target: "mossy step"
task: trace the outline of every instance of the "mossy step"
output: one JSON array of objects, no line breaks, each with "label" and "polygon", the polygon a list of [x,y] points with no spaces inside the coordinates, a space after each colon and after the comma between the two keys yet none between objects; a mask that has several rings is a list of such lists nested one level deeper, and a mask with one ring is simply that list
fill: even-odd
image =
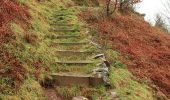
[{"label": "mossy step", "polygon": [[[86,42],[88,41],[84,38],[86,37],[73,38],[75,37],[71,38],[56,38],[51,41],[52,43],[61,42],[73,42],[75,43],[80,42],[78,43],[82,42]],[[59,50],[60,50],[60,49],[59,48]],[[63,50],[63,49],[62,48],[62,50]]]},{"label": "mossy step", "polygon": [[69,50],[56,50],[56,52],[61,53],[75,53],[73,54],[78,53],[79,54],[80,53],[89,54],[90,52],[90,54],[95,52],[91,51],[81,51]]},{"label": "mossy step", "polygon": [[74,85],[83,86],[89,86],[87,87],[92,86],[103,85],[104,82],[102,78],[100,77],[95,77],[91,75],[87,74],[79,73],[52,73],[51,75],[55,82],[54,86],[70,86]]},{"label": "mossy step", "polygon": [[53,23],[49,25],[60,26],[75,26],[75,24],[67,23]]},{"label": "mossy step", "polygon": [[50,47],[52,47],[57,50],[59,49],[60,50],[81,50],[94,51],[99,51],[96,47],[89,44],[83,45],[61,45],[51,44]]},{"label": "mossy step", "polygon": [[[64,32],[60,31],[62,32],[51,32],[52,34],[59,35],[80,35],[82,34],[78,31],[72,31]],[[85,34],[81,35],[84,36],[84,35]]]},{"label": "mossy step", "polygon": [[95,62],[91,61],[55,61],[56,63],[61,64],[76,64],[74,65],[79,64],[93,64]]},{"label": "mossy step", "polygon": [[80,38],[82,36],[78,35],[57,35],[52,38]]},{"label": "mossy step", "polygon": [[81,65],[83,64],[60,64],[56,63],[55,69],[52,71],[57,72],[71,72],[78,73],[76,72],[83,73],[87,73],[87,74],[92,72],[92,70],[96,68],[96,63],[86,64]]},{"label": "mossy step", "polygon": [[71,15],[75,15],[72,13],[55,13],[54,16],[64,16]]},{"label": "mossy step", "polygon": [[77,31],[74,29],[50,29],[50,31],[59,32],[68,32],[71,31],[69,32],[73,31]]},{"label": "mossy step", "polygon": [[56,24],[66,23],[64,24],[71,22],[73,20],[69,19],[71,20],[66,19],[68,20],[51,20],[50,24],[58,23]]},{"label": "mossy step", "polygon": [[61,20],[70,19],[74,19],[74,16],[58,16],[49,18],[51,20]]},{"label": "mossy step", "polygon": [[74,26],[76,24],[64,23],[52,23],[49,25],[60,26]]},{"label": "mossy step", "polygon": [[56,54],[67,55],[77,55],[77,54],[81,55],[94,54],[98,54],[100,52],[98,51],[86,51],[78,50],[80,51],[76,50],[56,50]]},{"label": "mossy step", "polygon": [[88,42],[56,42],[51,44],[53,45],[51,46],[58,45],[84,45],[90,43]]},{"label": "mossy step", "polygon": [[59,53],[57,54],[56,52],[56,59],[60,61],[73,61],[71,60],[78,61],[82,61],[91,60],[89,59],[93,60],[95,59],[93,59],[95,55],[89,54],[80,53],[82,54],[75,53],[77,54],[73,53],[69,53],[65,52],[66,53]]},{"label": "mossy step", "polygon": [[75,27],[73,26],[56,26],[52,28],[50,29],[75,29]]},{"label": "mossy step", "polygon": [[92,77],[92,75],[90,74],[78,73],[66,72],[68,73],[64,72],[59,72],[61,73],[53,73],[50,75],[54,76],[58,76],[56,75],[62,76],[66,76],[79,77]]}]

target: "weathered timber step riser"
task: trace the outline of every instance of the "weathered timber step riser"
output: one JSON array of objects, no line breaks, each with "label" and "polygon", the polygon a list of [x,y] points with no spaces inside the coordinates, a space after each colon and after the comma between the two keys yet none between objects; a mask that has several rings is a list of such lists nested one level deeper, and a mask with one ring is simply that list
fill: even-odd
[{"label": "weathered timber step riser", "polygon": [[94,58],[91,56],[80,56],[82,57],[76,56],[69,56],[68,58],[68,55],[65,55],[61,56],[57,56],[59,61],[60,59],[61,61],[64,60],[89,60]]},{"label": "weathered timber step riser", "polygon": [[52,35],[50,36],[46,36],[47,38],[54,39],[74,39],[79,40],[84,38],[84,37],[77,35]]},{"label": "weathered timber step riser", "polygon": [[81,56],[79,57],[83,56],[88,57],[89,56],[96,55],[92,52],[56,52],[55,54],[59,56],[65,56],[63,55],[68,56]]},{"label": "weathered timber step riser", "polygon": [[73,43],[54,43],[50,44],[53,46],[58,45],[84,45],[88,44],[88,42],[84,42],[78,43],[79,42],[75,43],[77,42]]},{"label": "weathered timber step riser", "polygon": [[51,16],[49,19],[53,20],[58,19],[63,19],[70,18],[74,18],[71,16]]},{"label": "weathered timber step riser", "polygon": [[73,51],[69,50],[71,51],[67,50],[62,50],[64,51],[56,51],[56,54],[62,54],[60,55],[64,54],[69,55],[69,54],[72,55],[77,54],[82,55],[93,54],[97,54],[97,52],[85,51]]},{"label": "weathered timber step riser", "polygon": [[51,45],[49,46],[54,48],[57,47],[62,50],[83,50],[81,49],[85,46],[83,45]]},{"label": "weathered timber step riser", "polygon": [[70,26],[68,27],[73,26],[76,24],[72,24],[66,23],[67,24],[59,23],[53,23],[49,25],[54,26]]},{"label": "weathered timber step riser", "polygon": [[80,60],[78,61],[82,60],[80,61],[85,60],[93,59],[94,55],[92,54],[76,53],[57,53],[56,56],[58,59],[58,60],[62,60],[60,61],[65,60]]},{"label": "weathered timber step riser", "polygon": [[78,31],[80,30],[70,29],[52,29],[48,31],[53,32],[70,32],[74,31]]},{"label": "weathered timber step riser", "polygon": [[52,30],[55,29],[53,30],[58,29],[74,29],[74,27],[70,26],[54,26],[50,29]]},{"label": "weathered timber step riser", "polygon": [[58,19],[62,19],[60,20],[65,19],[72,19],[76,18],[76,16],[72,16],[72,14],[66,14],[62,13],[64,14],[55,14],[48,19],[50,19],[54,20]]},{"label": "weathered timber step riser", "polygon": [[71,13],[67,13],[63,14],[65,13],[59,14],[60,13],[52,15],[55,17],[62,16],[74,15]]},{"label": "weathered timber step riser", "polygon": [[55,20],[57,21],[52,21],[51,24],[55,24],[53,23],[58,24],[66,23],[65,24],[72,22],[71,21],[73,20],[57,20],[59,21]]},{"label": "weathered timber step riser", "polygon": [[61,64],[74,65],[80,65],[89,64],[93,64],[95,62],[89,61],[56,61],[56,63]]},{"label": "weathered timber step riser", "polygon": [[67,35],[65,36],[56,36],[53,38],[76,38],[80,39],[81,37],[77,35],[73,36],[69,35],[71,36]]},{"label": "weathered timber step riser", "polygon": [[103,85],[103,83],[104,83],[102,78],[88,77],[82,77],[68,76],[52,76],[55,81],[55,84],[53,85],[60,86],[73,86],[71,85],[85,86],[89,87],[92,86]]},{"label": "weathered timber step riser", "polygon": [[72,65],[83,65],[94,64],[92,63],[64,63],[56,62],[57,64],[64,65],[69,65],[67,66]]}]

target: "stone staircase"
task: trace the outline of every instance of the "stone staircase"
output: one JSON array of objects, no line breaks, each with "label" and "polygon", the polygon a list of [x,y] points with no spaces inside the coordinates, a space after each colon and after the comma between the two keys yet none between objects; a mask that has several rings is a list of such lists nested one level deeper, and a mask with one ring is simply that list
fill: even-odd
[{"label": "stone staircase", "polygon": [[95,55],[97,55],[100,51],[92,44],[88,41],[89,37],[89,35],[82,32],[81,31],[81,27],[77,28],[78,24],[73,21],[74,20],[70,15],[74,16],[72,12],[67,11],[67,9],[61,9],[60,11],[56,11],[56,14],[51,18],[52,20],[50,32],[51,32],[55,35],[48,37],[52,39],[51,45],[49,46],[55,50],[56,58],[56,62],[55,60],[56,66],[56,72],[51,74],[51,75],[54,80],[54,85],[57,86],[79,85],[82,86],[92,86],[99,85],[103,84],[103,79],[100,77],[93,76],[92,73],[93,69],[95,69],[97,64],[103,62],[99,59],[93,59]]}]

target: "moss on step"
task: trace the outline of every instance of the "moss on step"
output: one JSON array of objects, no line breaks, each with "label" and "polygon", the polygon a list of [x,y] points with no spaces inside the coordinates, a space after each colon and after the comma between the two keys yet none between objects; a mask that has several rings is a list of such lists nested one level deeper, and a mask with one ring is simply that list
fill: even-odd
[{"label": "moss on step", "polygon": [[80,37],[75,37],[77,38],[65,38],[55,39],[52,41],[57,42],[85,42],[87,40],[82,37],[78,38]]},{"label": "moss on step", "polygon": [[97,66],[95,64],[91,64],[81,65],[70,65],[64,64],[60,65],[62,64],[57,64],[53,71],[56,72],[75,72],[82,73],[80,72],[88,74],[92,72],[92,68],[93,69]]}]

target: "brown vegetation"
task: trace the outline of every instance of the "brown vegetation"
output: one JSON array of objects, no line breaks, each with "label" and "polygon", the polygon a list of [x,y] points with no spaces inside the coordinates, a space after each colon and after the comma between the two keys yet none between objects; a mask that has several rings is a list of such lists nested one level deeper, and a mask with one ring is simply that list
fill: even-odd
[{"label": "brown vegetation", "polygon": [[12,22],[25,23],[29,23],[28,21],[29,15],[26,9],[20,6],[17,3],[10,0],[1,0],[0,3],[0,67],[1,73],[0,71],[0,76],[9,77],[11,77],[14,81],[13,85],[16,87],[18,87],[19,83],[21,82],[25,75],[26,71],[20,62],[14,55],[7,51],[6,50],[4,46],[5,44],[10,43],[11,39],[15,39],[15,37],[13,33],[10,29],[10,23]]},{"label": "brown vegetation", "polygon": [[[95,13],[93,12],[89,12],[81,14],[80,13],[81,17],[82,17],[92,25],[98,29],[100,40],[105,41],[111,46],[113,50],[119,51],[122,55],[121,60],[127,65],[129,70],[135,75],[141,79],[142,78],[149,80],[151,80],[158,88],[161,91],[168,96],[169,96],[170,92],[170,41],[170,35],[167,33],[157,28],[155,28],[151,26],[147,23],[139,15],[132,13],[128,13],[130,14],[123,15],[119,13],[113,14],[115,15],[110,18],[106,18],[97,16],[98,15],[92,15]],[[93,16],[94,21],[87,18],[91,17],[90,18]]]},{"label": "brown vegetation", "polygon": [[15,2],[13,2],[9,0],[1,0],[0,3],[0,42],[1,44],[5,42],[9,41],[9,36],[10,38],[12,36],[12,32],[11,32],[8,24],[10,24],[10,22],[15,21],[20,21],[21,23],[24,22],[28,23],[29,14],[28,13],[26,10],[27,9],[20,6]]}]

